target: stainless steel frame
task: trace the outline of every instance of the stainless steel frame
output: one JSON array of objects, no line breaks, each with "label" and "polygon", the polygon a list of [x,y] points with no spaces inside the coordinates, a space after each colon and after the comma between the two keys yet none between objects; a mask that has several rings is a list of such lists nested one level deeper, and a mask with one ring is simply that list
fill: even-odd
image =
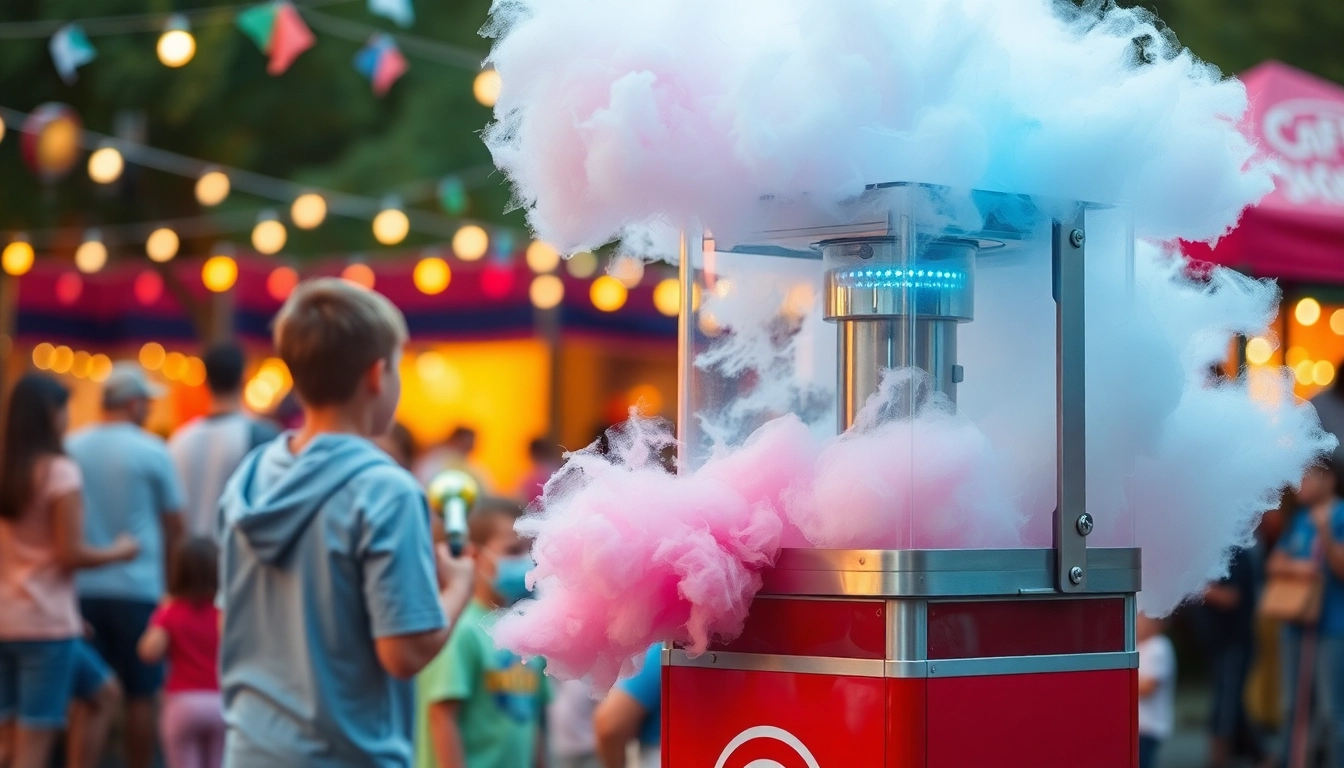
[{"label": "stainless steel frame", "polygon": [[937,678],[1133,669],[1138,667],[1138,652],[1121,652],[935,660],[888,660],[714,652],[693,656],[681,649],[665,648],[663,652],[663,666],[688,667],[710,669],[881,678]]},{"label": "stainless steel frame", "polygon": [[1088,591],[1089,561],[1085,539],[1093,524],[1087,512],[1086,493],[1085,326],[1085,209],[1080,208],[1072,219],[1053,223],[1052,250],[1055,276],[1054,297],[1056,301],[1057,427],[1057,507],[1055,512],[1054,543],[1056,554],[1056,589],[1066,593]]}]

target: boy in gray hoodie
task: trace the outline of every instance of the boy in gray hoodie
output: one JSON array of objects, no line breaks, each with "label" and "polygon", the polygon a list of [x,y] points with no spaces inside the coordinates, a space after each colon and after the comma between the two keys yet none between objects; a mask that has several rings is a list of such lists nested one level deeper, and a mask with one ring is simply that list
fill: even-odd
[{"label": "boy in gray hoodie", "polygon": [[400,396],[399,362],[407,334],[403,316],[386,298],[341,279],[318,279],[298,286],[275,321],[275,347],[290,371],[305,416],[303,426],[251,452],[230,481],[221,500],[219,535],[221,551],[221,675],[227,730],[225,768],[410,766],[414,701],[410,678],[431,660],[449,637],[449,627],[470,597],[472,565],[432,545],[426,500],[414,478],[368,440],[388,430]]}]

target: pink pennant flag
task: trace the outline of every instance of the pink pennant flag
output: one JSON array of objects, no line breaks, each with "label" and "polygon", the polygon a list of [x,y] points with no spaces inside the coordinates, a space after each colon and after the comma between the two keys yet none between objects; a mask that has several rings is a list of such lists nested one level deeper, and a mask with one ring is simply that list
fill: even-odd
[{"label": "pink pennant flag", "polygon": [[267,70],[270,75],[279,75],[286,71],[301,53],[314,45],[315,38],[294,6],[287,2],[278,4],[269,49],[270,59]]}]

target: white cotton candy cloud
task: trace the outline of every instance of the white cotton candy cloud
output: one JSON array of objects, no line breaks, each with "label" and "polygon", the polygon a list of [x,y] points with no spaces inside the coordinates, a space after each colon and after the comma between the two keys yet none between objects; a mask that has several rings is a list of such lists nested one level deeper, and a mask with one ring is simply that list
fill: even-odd
[{"label": "white cotton candy cloud", "polygon": [[1212,239],[1231,229],[1243,209],[1273,188],[1269,171],[1236,127],[1248,105],[1244,87],[1186,51],[1143,10],[1040,0],[496,0],[486,32],[498,38],[489,57],[504,83],[486,141],[538,236],[569,252],[601,245],[636,229],[699,220],[719,234],[747,225],[759,197],[808,195],[824,203],[853,197],[867,185],[901,180],[1133,206],[1137,234],[1154,239]]}]

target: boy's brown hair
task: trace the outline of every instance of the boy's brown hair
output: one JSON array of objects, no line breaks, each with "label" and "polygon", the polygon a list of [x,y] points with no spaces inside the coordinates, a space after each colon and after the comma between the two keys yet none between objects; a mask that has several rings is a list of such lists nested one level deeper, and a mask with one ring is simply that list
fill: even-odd
[{"label": "boy's brown hair", "polygon": [[392,303],[380,294],[339,278],[318,278],[303,282],[294,290],[277,315],[274,330],[274,346],[292,375],[294,389],[302,403],[309,406],[333,405],[348,401],[355,393],[360,378],[379,360],[391,361],[394,354],[407,341],[408,333],[404,317]]},{"label": "boy's brown hair", "polygon": [[510,500],[494,497],[484,497],[478,501],[468,517],[468,538],[471,543],[478,547],[483,547],[499,532],[499,526],[505,524],[511,528],[515,521],[523,515],[522,506]]}]

